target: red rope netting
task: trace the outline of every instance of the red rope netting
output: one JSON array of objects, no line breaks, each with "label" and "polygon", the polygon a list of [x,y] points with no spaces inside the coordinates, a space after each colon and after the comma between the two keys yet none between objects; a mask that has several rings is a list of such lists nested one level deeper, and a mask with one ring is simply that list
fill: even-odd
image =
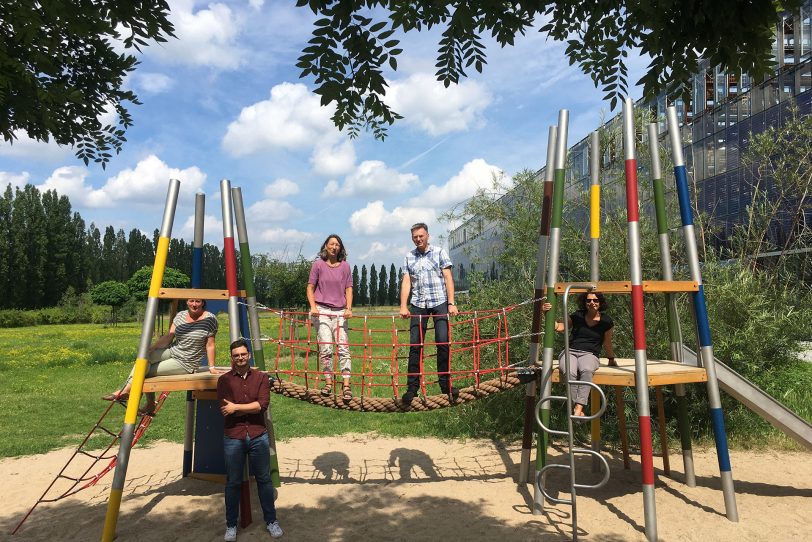
[{"label": "red rope netting", "polygon": [[[403,319],[398,315],[378,315],[354,316],[346,320],[341,316],[325,317],[337,323],[328,339],[318,337],[318,321],[306,312],[270,310],[273,314],[271,327],[276,327],[276,337],[265,337],[266,371],[277,378],[274,391],[327,406],[357,410],[391,411],[402,410],[398,399],[406,390],[408,377],[412,374],[418,377],[422,401],[411,410],[438,408],[452,404],[447,391],[456,390],[460,395],[456,402],[468,401],[517,385],[509,360],[510,336],[508,315],[528,301],[508,307],[468,312],[452,317],[445,315],[415,316]],[[448,323],[448,341],[437,342],[435,317],[447,318]],[[437,346],[448,346],[449,370],[440,372],[437,366]],[[409,373],[408,360],[411,347],[415,347],[420,369],[415,373]],[[343,397],[343,377],[348,374],[353,400]],[[440,377],[448,374],[450,387],[442,395],[438,384]],[[342,360],[349,351],[350,371],[342,370]],[[427,319],[424,337],[418,319]],[[323,370],[320,349],[328,367]],[[334,382],[332,388],[324,389],[328,381]],[[342,324],[347,330],[347,339],[343,337]],[[411,339],[413,325],[416,341]]]}]

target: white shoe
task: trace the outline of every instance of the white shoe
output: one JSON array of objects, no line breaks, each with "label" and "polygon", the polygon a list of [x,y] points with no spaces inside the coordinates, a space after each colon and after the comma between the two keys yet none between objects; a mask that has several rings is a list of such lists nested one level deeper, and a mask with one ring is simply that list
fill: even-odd
[{"label": "white shoe", "polygon": [[236,542],[237,538],[237,526],[231,527],[227,527],[224,536],[224,540],[227,542]]},{"label": "white shoe", "polygon": [[272,538],[279,538],[283,536],[283,531],[277,521],[267,524],[267,529],[270,534]]}]

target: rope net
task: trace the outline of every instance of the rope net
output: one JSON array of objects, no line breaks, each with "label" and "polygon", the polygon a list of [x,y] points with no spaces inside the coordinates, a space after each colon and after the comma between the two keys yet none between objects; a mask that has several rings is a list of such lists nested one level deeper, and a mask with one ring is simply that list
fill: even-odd
[{"label": "rope net", "polygon": [[[276,337],[263,337],[268,373],[273,377],[272,390],[278,393],[328,407],[363,411],[394,412],[408,409],[398,400],[406,390],[409,376],[417,377],[420,399],[413,402],[408,410],[429,410],[471,401],[519,385],[510,358],[510,340],[531,334],[510,335],[509,316],[517,309],[535,301],[529,300],[508,307],[467,312],[451,317],[447,315],[413,315],[408,318],[392,315],[343,316],[321,315],[322,324],[307,312],[268,309],[258,305],[258,309],[274,313],[263,327],[276,330]],[[448,370],[438,370],[438,347],[448,349]],[[447,320],[448,341],[438,341],[436,330],[445,326]],[[353,398],[344,397],[344,378],[349,378]],[[417,361],[418,371],[409,372],[409,351]],[[439,381],[448,376],[448,389],[441,389]],[[329,335],[325,333],[326,322],[331,323]]]}]

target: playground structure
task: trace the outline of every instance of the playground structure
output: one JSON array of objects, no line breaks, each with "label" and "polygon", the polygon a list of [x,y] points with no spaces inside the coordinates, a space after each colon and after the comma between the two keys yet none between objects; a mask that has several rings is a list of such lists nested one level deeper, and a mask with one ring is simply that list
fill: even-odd
[{"label": "playground structure", "polygon": [[[199,456],[214,452],[223,435],[209,424],[205,432],[215,439],[203,445],[201,423],[195,433],[195,412],[200,423],[203,404],[213,418],[220,415],[212,396],[218,376],[207,373],[146,378],[146,351],[152,338],[159,300],[195,297],[227,301],[230,339],[250,338],[255,365],[269,374],[273,392],[330,408],[384,412],[424,411],[470,402],[526,383],[525,424],[520,483],[527,481],[534,421],[549,428],[553,382],[562,380],[553,360],[554,317],[545,319],[543,333],[540,305],[545,293],[555,312],[558,294],[595,289],[606,294],[624,294],[632,297],[635,358],[617,360],[619,367],[603,367],[595,374],[595,385],[615,386],[615,399],[622,402],[618,387],[635,385],[637,395],[646,537],[657,540],[652,441],[648,388],[656,387],[660,406],[660,430],[664,432],[661,385],[676,385],[686,485],[695,485],[683,384],[707,382],[727,517],[737,522],[736,504],[719,397],[719,388],[708,323],[675,113],[669,109],[669,122],[683,229],[691,263],[691,281],[673,281],[663,203],[664,195],[654,128],[652,169],[663,272],[662,280],[643,281],[640,267],[636,165],[631,101],[624,105],[624,147],[626,163],[630,282],[599,281],[598,261],[600,211],[597,137],[593,138],[592,161],[593,181],[590,191],[590,283],[572,284],[557,282],[566,157],[567,111],[560,113],[558,126],[550,128],[547,174],[544,191],[534,299],[509,307],[465,312],[450,325],[449,339],[454,367],[450,372],[452,386],[459,391],[459,399],[428,394],[438,373],[426,369],[434,344],[427,334],[420,366],[421,399],[405,409],[397,399],[408,375],[401,364],[403,350],[411,345],[400,337],[409,332],[398,315],[353,317],[360,325],[351,328],[362,340],[349,342],[355,353],[361,352],[361,371],[352,371],[353,383],[361,391],[348,401],[334,395],[323,396],[319,393],[324,377],[318,358],[316,341],[308,312],[271,311],[267,319],[276,330],[275,338],[261,335],[259,311],[266,309],[256,302],[241,192],[227,181],[221,182],[227,290],[201,290],[203,195],[197,197],[192,289],[178,290],[160,288],[180,182],[170,181],[130,397],[122,429],[109,446],[119,443],[119,451],[102,473],[92,476],[92,484],[115,466],[102,540],[114,539],[130,450],[152,419],[148,417],[135,424],[141,392],[156,392],[187,391],[187,412],[183,464],[183,475],[199,475],[194,463]],[[643,294],[667,294],[670,341],[673,361],[647,359],[643,301]],[[691,292],[699,332],[701,367],[683,363],[684,348],[676,314],[677,292]],[[534,514],[542,513],[545,503],[544,476],[550,439],[545,430],[538,430]],[[533,307],[532,331],[510,334],[509,317],[514,311]],[[530,340],[529,357],[510,363],[510,341],[526,335]],[[233,231],[236,216],[245,293],[238,292]],[[599,418],[602,411],[593,395],[592,452],[600,452]],[[269,407],[266,424],[271,436],[274,484],[280,485],[272,418]],[[571,499],[554,501],[572,504],[573,537],[577,536],[575,487],[579,487],[571,469]],[[620,418],[625,466],[630,466],[623,417]],[[539,363],[540,340],[543,336],[543,362]],[[265,353],[276,351],[266,364]],[[812,436],[804,442],[812,447]],[[572,427],[567,433],[572,441]]]}]

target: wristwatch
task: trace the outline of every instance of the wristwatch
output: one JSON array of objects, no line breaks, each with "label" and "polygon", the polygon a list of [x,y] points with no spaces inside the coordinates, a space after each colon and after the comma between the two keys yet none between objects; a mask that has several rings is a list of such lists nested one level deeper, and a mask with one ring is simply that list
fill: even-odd
[{"label": "wristwatch", "polygon": [[446,304],[450,306],[455,306],[455,303],[451,302],[450,302]]}]

